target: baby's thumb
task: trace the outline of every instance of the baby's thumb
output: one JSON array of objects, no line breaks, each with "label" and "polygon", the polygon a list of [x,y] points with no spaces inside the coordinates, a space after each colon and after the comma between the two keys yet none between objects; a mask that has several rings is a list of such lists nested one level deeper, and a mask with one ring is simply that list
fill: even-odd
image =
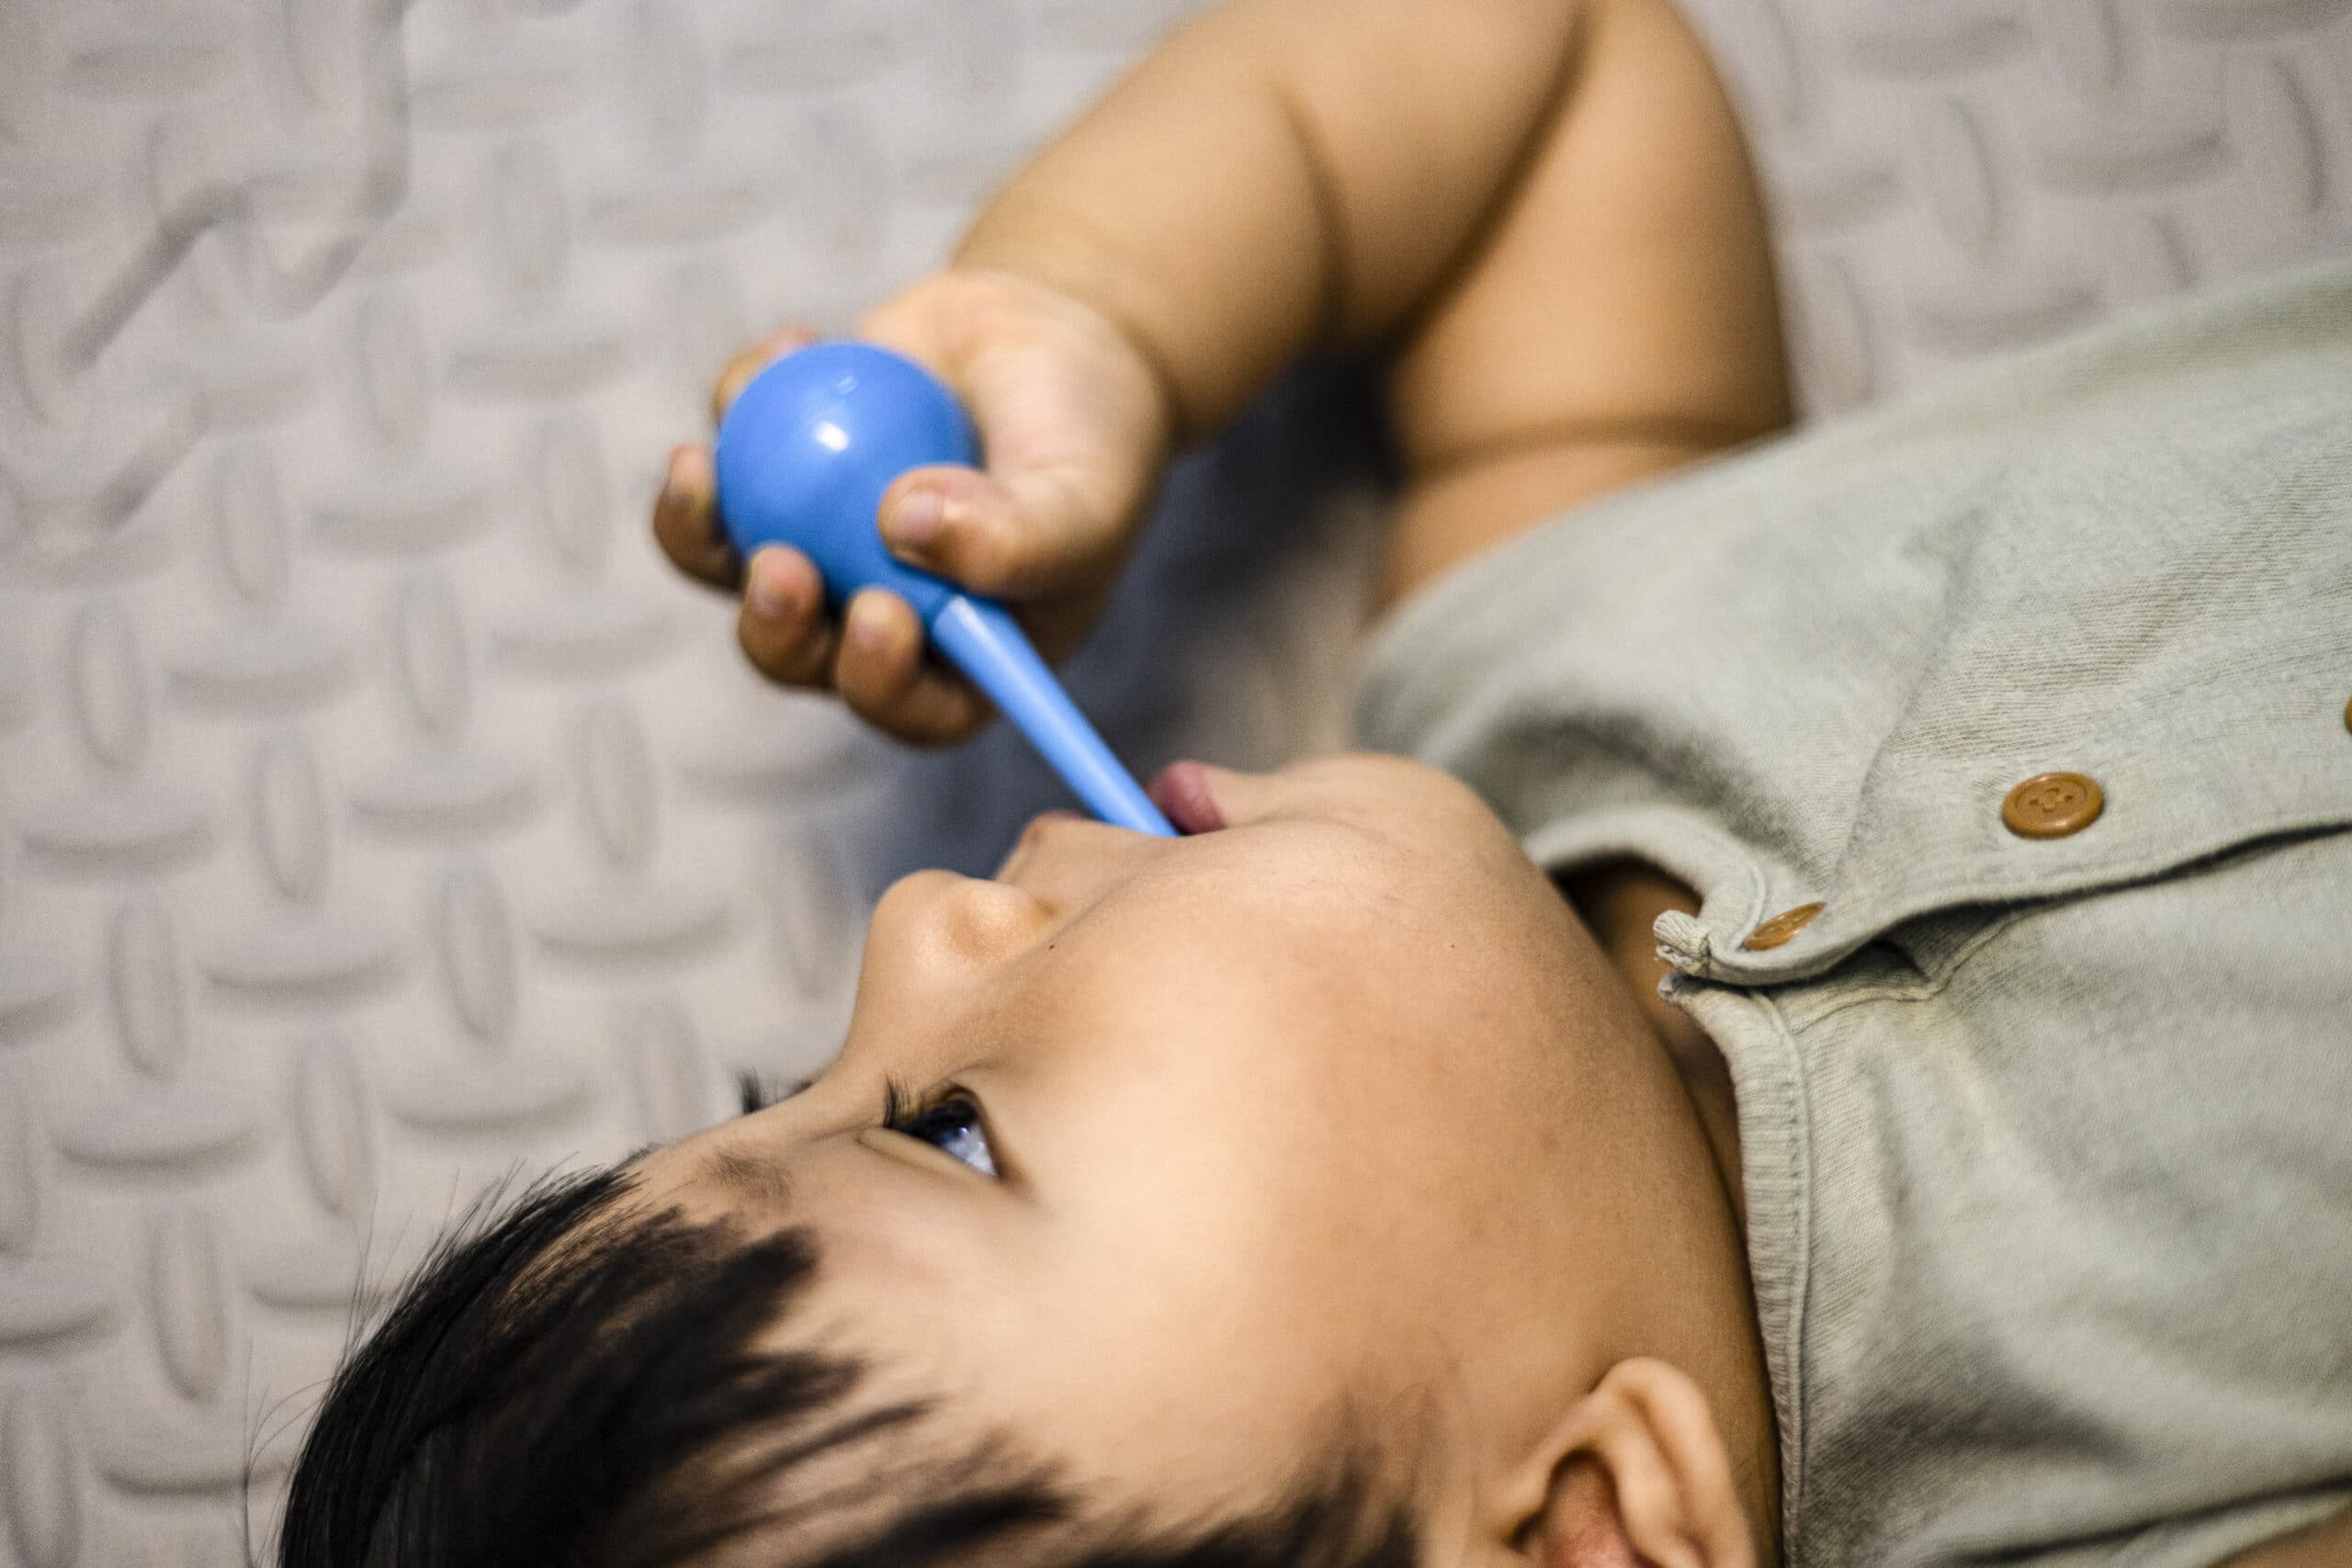
[{"label": "baby's thumb", "polygon": [[896,480],[882,499],[879,522],[885,542],[899,558],[983,595],[1014,601],[1050,599],[1081,592],[1101,578],[1115,547],[1117,523],[1064,476],[1043,470],[1003,479],[967,468],[941,467],[913,470]]}]

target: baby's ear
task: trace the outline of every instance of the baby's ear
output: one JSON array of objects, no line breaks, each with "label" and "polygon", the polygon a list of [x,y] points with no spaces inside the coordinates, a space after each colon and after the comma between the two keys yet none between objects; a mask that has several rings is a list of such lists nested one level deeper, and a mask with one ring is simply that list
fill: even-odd
[{"label": "baby's ear", "polygon": [[1757,1553],[1725,1449],[1701,1390],[1685,1373],[1663,1361],[1634,1358],[1613,1366],[1592,1393],[1578,1401],[1523,1462],[1510,1485],[1515,1557],[1528,1568],[1755,1568]]}]

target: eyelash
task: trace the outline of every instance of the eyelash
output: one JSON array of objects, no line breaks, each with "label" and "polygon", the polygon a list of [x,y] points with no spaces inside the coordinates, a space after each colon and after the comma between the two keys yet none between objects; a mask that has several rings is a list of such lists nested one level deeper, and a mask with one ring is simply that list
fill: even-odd
[{"label": "eyelash", "polygon": [[[879,1125],[890,1131],[905,1134],[923,1117],[956,1100],[972,1100],[968,1092],[951,1083],[943,1086],[927,1099],[896,1079],[886,1077],[883,1088],[883,1103]],[[771,1081],[755,1073],[744,1070],[737,1075],[741,1111],[743,1115],[754,1114],[801,1092],[814,1080],[804,1079],[785,1088],[779,1092],[771,1087]]]},{"label": "eyelash", "polygon": [[922,1103],[918,1094],[896,1079],[886,1077],[883,1085],[883,1104],[880,1125],[894,1133],[905,1134],[915,1120],[932,1108]]},{"label": "eyelash", "polygon": [[901,1082],[885,1077],[882,1126],[894,1133],[914,1137],[923,1120],[953,1105],[967,1108],[984,1136],[988,1136],[987,1121],[977,1099],[967,1090],[954,1082],[946,1082],[925,1094],[919,1094]]}]

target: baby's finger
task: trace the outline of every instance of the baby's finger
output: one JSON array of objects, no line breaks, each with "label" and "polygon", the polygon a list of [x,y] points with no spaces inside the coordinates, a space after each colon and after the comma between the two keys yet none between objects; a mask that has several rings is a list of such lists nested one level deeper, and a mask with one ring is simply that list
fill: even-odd
[{"label": "baby's finger", "polygon": [[989,711],[983,699],[967,683],[922,658],[924,640],[920,622],[905,600],[886,591],[868,589],[853,597],[847,607],[832,673],[833,685],[854,711],[879,728],[914,744],[935,745],[960,739],[978,728]]},{"label": "baby's finger", "polygon": [[735,355],[722,371],[714,387],[711,400],[711,418],[714,427],[723,419],[726,412],[751,379],[776,359],[818,341],[820,334],[803,326],[786,326],[766,334]]},{"label": "baby's finger", "polygon": [[710,454],[705,448],[684,445],[672,452],[664,481],[653,509],[653,532],[665,556],[684,574],[714,587],[731,591],[741,578],[741,562],[718,523]]},{"label": "baby's finger", "polygon": [[1103,572],[1110,525],[1045,475],[1025,476],[1034,495],[1023,496],[990,476],[970,468],[940,467],[912,470],[893,482],[881,503],[879,522],[885,541],[899,558],[982,594],[1018,601],[1051,598],[1079,591]]},{"label": "baby's finger", "polygon": [[745,591],[738,625],[739,642],[751,663],[771,680],[789,686],[823,686],[838,638],[824,611],[821,576],[804,554],[786,547],[772,546],[756,552],[745,575]]}]

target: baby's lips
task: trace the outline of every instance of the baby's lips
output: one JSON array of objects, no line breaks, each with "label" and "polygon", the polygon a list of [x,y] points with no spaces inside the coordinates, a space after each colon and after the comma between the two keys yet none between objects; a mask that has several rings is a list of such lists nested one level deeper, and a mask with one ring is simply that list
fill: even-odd
[{"label": "baby's lips", "polygon": [[1201,762],[1181,760],[1167,766],[1149,784],[1147,793],[1182,835],[1189,836],[1219,830],[1227,825],[1223,812],[1215,797],[1210,773]]}]

